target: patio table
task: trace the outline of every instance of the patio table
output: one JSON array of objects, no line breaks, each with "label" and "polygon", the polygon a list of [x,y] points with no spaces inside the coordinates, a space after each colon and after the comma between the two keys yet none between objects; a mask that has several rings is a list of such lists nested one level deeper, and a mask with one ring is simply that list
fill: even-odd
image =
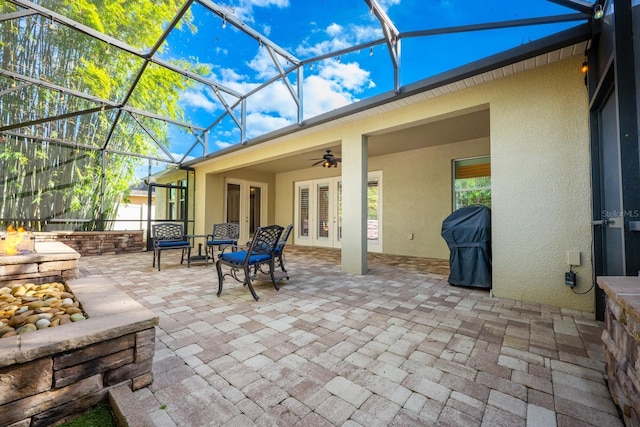
[{"label": "patio table", "polygon": [[[207,255],[202,253],[203,243],[198,243],[198,249],[197,254],[189,256],[189,261],[201,261],[203,260],[207,261]],[[193,242],[195,248],[195,239],[201,238],[205,241],[208,236],[207,234],[192,234],[184,236],[189,239]]]}]

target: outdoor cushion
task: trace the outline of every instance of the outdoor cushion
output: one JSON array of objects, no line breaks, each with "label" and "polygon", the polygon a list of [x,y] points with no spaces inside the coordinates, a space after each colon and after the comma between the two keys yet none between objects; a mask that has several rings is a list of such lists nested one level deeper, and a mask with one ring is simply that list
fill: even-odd
[{"label": "outdoor cushion", "polygon": [[[219,257],[224,261],[236,264],[243,264],[246,257],[246,251],[240,251],[236,252],[232,252],[223,254]],[[272,255],[268,254],[252,254],[249,258],[249,264],[259,263],[270,259]]]},{"label": "outdoor cushion", "polygon": [[220,245],[227,244],[231,245],[236,243],[236,240],[233,240],[229,239],[227,240],[210,240],[206,242],[207,245],[214,246]]},{"label": "outdoor cushion", "polygon": [[183,247],[190,246],[190,242],[189,241],[179,240],[162,240],[158,241],[158,247]]}]

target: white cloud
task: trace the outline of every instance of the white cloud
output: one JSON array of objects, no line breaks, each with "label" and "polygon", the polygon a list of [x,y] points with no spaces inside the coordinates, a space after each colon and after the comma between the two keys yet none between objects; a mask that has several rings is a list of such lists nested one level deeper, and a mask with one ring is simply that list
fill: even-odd
[{"label": "white cloud", "polygon": [[355,97],[348,92],[340,90],[336,84],[330,80],[315,75],[309,77],[305,80],[304,91],[304,114],[305,118],[313,117],[326,112],[349,104],[357,100]]},{"label": "white cloud", "polygon": [[194,108],[201,108],[208,112],[213,112],[218,108],[217,104],[211,101],[204,92],[187,91],[183,93],[180,100],[183,105]]},{"label": "white cloud", "polygon": [[265,80],[270,78],[276,74],[277,70],[269,53],[267,48],[263,47],[258,49],[258,53],[247,64],[250,68],[257,72],[257,78],[261,80]]},{"label": "white cloud", "polygon": [[358,63],[353,62],[349,63],[338,63],[334,61],[327,61],[319,72],[319,76],[323,79],[333,82],[338,86],[350,91],[357,93],[362,92],[365,88],[370,87],[372,83],[369,79],[370,73],[360,67]]},{"label": "white cloud", "polygon": [[231,146],[235,144],[233,143],[222,141],[218,140],[214,142],[214,145],[220,148],[221,149],[223,149]]},{"label": "white cloud", "polygon": [[231,4],[225,5],[232,13],[244,22],[249,23],[254,23],[253,12],[254,7],[261,7],[265,8],[270,7],[284,8],[289,7],[289,0],[240,0]]},{"label": "white cloud", "polygon": [[253,138],[262,135],[271,131],[285,127],[294,123],[295,122],[282,117],[274,117],[270,115],[259,113],[247,114],[247,139]]},{"label": "white cloud", "polygon": [[392,6],[400,4],[401,0],[379,0],[379,2],[378,2],[384,11],[386,11]]},{"label": "white cloud", "polygon": [[280,8],[284,8],[289,6],[289,0],[249,0],[246,2],[253,6],[264,7],[276,6],[276,7]]},{"label": "white cloud", "polygon": [[248,98],[247,103],[247,107],[248,113],[275,114],[288,120],[297,120],[297,107],[288,89],[280,79],[257,92]]},{"label": "white cloud", "polygon": [[328,26],[323,32],[330,38],[314,44],[309,44],[307,39],[296,48],[296,54],[302,57],[310,57],[317,56],[347,48],[364,42],[384,37],[381,27],[376,23],[368,26],[352,25],[346,28],[334,23]]},{"label": "white cloud", "polygon": [[[339,62],[335,60],[327,60],[314,64],[314,71],[305,70],[303,103],[304,120],[360,100],[357,95],[376,85],[370,78],[370,72],[364,69],[356,62]],[[246,100],[247,138],[252,138],[295,123],[298,118],[298,107],[289,90],[282,80],[277,80],[253,94]],[[224,86],[243,94],[253,91],[265,81],[278,74],[267,48],[256,48],[256,55],[245,63],[253,73],[245,72],[241,74],[235,68],[216,68],[210,78]],[[296,51],[299,56],[304,57],[316,56],[346,48],[362,42],[383,37],[382,32],[378,25],[364,26],[351,25],[344,27],[334,23],[322,30],[324,34],[322,41],[313,45],[307,42],[302,44]],[[185,94],[184,101],[204,109],[208,112],[219,114],[224,110],[209,88],[204,87],[201,94],[195,91]],[[228,125],[216,127],[216,136],[211,138],[211,147],[216,146],[222,148],[239,142],[239,129],[228,121]],[[255,6],[265,7],[269,5],[288,6],[288,1],[265,0],[245,1],[239,4],[248,10]],[[221,92],[228,104],[235,104],[236,98]],[[293,79],[291,84],[296,91],[295,72],[288,76]],[[387,0],[388,4],[397,4],[397,0]],[[281,66],[286,66],[284,59]]]},{"label": "white cloud", "polygon": [[333,23],[327,27],[326,32],[330,36],[334,37],[341,33],[342,32],[342,28],[339,24]]}]

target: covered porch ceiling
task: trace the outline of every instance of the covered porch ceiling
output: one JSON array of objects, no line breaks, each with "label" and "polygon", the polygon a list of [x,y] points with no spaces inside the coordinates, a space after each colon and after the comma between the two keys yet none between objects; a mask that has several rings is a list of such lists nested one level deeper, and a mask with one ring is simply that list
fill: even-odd
[{"label": "covered porch ceiling", "polygon": [[[369,157],[374,157],[434,146],[490,137],[490,129],[489,110],[487,105],[475,111],[464,112],[434,119],[428,121],[409,124],[401,128],[382,131],[368,136],[368,151]],[[326,149],[330,149],[335,156],[340,157],[341,147],[339,143],[331,143],[308,152],[292,155],[250,166],[245,169],[274,174],[297,170],[311,168],[314,162],[310,159],[322,157]]]}]

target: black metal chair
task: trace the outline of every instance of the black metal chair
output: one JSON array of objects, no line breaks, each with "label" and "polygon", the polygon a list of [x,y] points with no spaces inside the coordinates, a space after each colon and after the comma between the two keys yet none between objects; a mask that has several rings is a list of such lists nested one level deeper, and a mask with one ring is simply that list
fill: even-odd
[{"label": "black metal chair", "polygon": [[161,255],[162,250],[177,249],[182,249],[182,254],[180,263],[182,264],[185,258],[185,253],[189,268],[190,266],[191,243],[184,232],[183,224],[179,223],[161,223],[152,225],[153,247],[154,252],[153,265],[155,268],[156,259],[157,257],[158,271],[161,269],[160,263]]},{"label": "black metal chair", "polygon": [[239,235],[239,224],[231,223],[219,223],[213,225],[213,229],[212,234],[207,236],[205,252],[206,257],[205,261],[205,265],[208,265],[208,258],[214,259],[214,252],[216,248],[221,249],[222,246],[227,245],[232,245],[237,246]]},{"label": "black metal chair", "polygon": [[291,233],[293,228],[293,224],[289,224],[285,229],[280,240],[276,246],[275,253],[277,264],[286,275],[286,279],[288,280],[289,276],[285,267],[285,261],[284,250],[288,239]]},{"label": "black metal chair", "polygon": [[[279,290],[274,274],[276,256],[275,251],[283,231],[283,227],[276,225],[261,227],[256,230],[253,238],[248,247],[241,249],[236,246],[225,246],[216,263],[219,285],[217,295],[220,296],[222,291],[224,276],[229,276],[248,287],[256,302],[259,298],[254,289],[252,283],[252,278],[259,270],[265,274],[269,274],[275,289]],[[223,264],[230,267],[230,272],[223,274],[222,269]],[[244,274],[244,280],[240,279],[237,274],[241,269]],[[269,273],[261,269],[265,266],[269,266]]]}]

